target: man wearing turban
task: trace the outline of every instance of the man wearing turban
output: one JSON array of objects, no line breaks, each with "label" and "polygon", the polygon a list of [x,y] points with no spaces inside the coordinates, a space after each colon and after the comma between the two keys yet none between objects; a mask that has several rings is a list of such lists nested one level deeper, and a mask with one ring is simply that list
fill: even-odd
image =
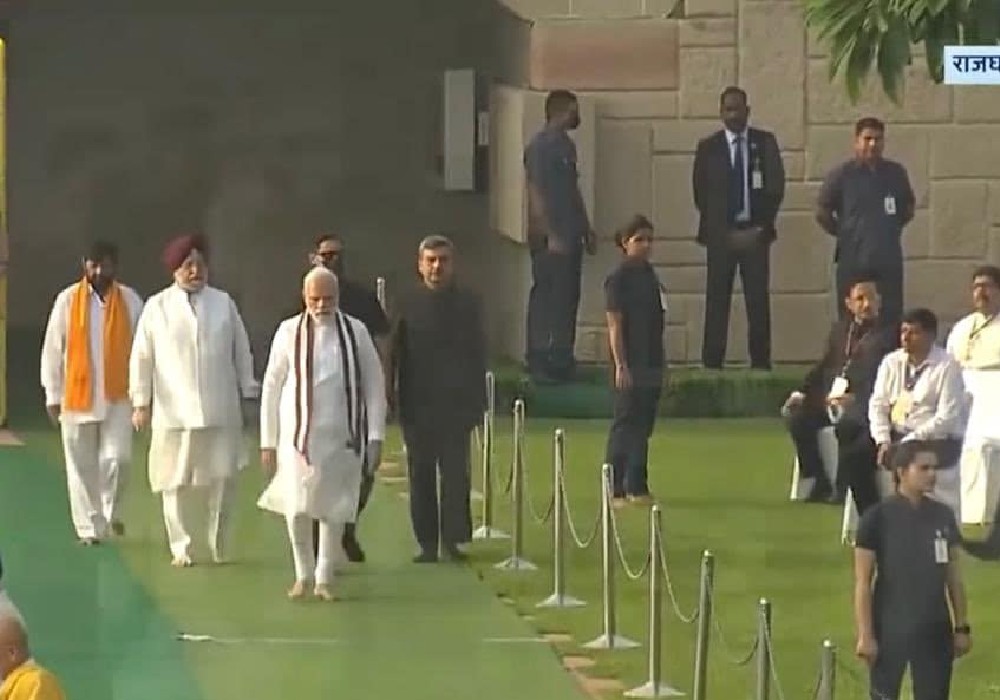
[{"label": "man wearing turban", "polygon": [[188,235],[173,239],[164,252],[164,264],[173,276],[173,284],[149,299],[140,317],[130,361],[130,389],[135,429],[151,424],[152,433],[149,457],[149,479],[153,492],[162,494],[164,521],[174,566],[190,566],[189,502],[197,490],[208,490],[208,546],[214,562],[224,561],[226,525],[235,493],[235,477],[248,461],[242,434],[243,418],[240,400],[255,398],[259,389],[253,374],[253,361],[246,329],[235,303],[227,293],[208,285],[207,245],[200,235]]}]

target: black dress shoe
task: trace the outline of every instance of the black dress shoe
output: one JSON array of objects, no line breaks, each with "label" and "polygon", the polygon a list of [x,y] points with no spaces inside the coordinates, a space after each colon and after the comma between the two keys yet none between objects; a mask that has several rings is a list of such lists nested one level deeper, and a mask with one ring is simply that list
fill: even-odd
[{"label": "black dress shoe", "polygon": [[414,557],[412,561],[417,564],[436,563],[438,559],[437,555],[431,552],[426,551],[422,551]]},{"label": "black dress shoe", "polygon": [[445,545],[443,551],[445,558],[449,561],[459,563],[468,561],[468,554],[467,554],[454,545]]},{"label": "black dress shoe", "polygon": [[360,545],[353,531],[345,532],[342,541],[342,545],[348,560],[353,563],[363,563],[365,560],[365,554]]}]

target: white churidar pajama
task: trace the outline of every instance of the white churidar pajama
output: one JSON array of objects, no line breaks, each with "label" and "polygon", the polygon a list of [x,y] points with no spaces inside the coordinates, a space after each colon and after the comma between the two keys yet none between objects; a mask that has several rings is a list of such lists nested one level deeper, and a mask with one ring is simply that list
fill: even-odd
[{"label": "white churidar pajama", "polygon": [[223,291],[207,286],[192,295],[174,285],[149,298],[139,322],[130,363],[130,387],[133,407],[151,407],[151,439],[148,470],[151,490],[162,494],[165,528],[171,553],[175,560],[190,560],[191,537],[188,526],[193,499],[208,494],[208,545],[214,560],[223,561],[236,475],[249,462],[242,434],[243,423],[241,398],[255,398],[258,388],[253,376],[253,360],[245,325],[233,300]]},{"label": "white churidar pajama", "polygon": [[[350,434],[342,353],[334,321],[316,324],[313,345],[312,405],[308,412],[309,430],[307,444],[308,464],[295,445],[297,391],[295,346],[300,316],[283,321],[275,333],[261,391],[261,447],[277,450],[277,470],[257,503],[260,508],[285,516],[291,546],[297,582],[329,584],[333,576],[333,566],[339,551],[344,524],[355,521],[362,476],[362,458],[349,447]],[[344,319],[351,324],[358,347],[358,362],[362,377],[361,395],[367,408],[369,441],[383,441],[386,407],[382,367],[373,342],[362,322],[345,315]],[[320,520],[319,558],[313,554],[311,524],[312,519]]]},{"label": "white churidar pajama", "polygon": [[[108,535],[109,524],[121,520],[121,505],[132,448],[131,408],[128,401],[108,402],[104,395],[104,301],[91,290],[88,322],[89,348],[93,402],[88,412],[64,411],[59,415],[71,517],[77,537],[81,539],[103,538]],[[41,381],[46,397],[46,406],[63,405],[66,371],[66,353],[73,296],[78,288],[77,282],[57,294],[48,320],[41,356]],[[143,307],[142,300],[133,289],[119,285],[128,310],[131,327],[135,329]]]}]

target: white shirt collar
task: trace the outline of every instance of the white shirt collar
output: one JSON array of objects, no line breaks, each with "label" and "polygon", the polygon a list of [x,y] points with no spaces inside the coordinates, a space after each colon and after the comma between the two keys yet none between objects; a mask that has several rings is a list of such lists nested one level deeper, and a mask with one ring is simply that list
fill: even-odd
[{"label": "white shirt collar", "polygon": [[733,145],[733,144],[738,135],[743,138],[744,143],[746,143],[749,127],[750,126],[746,126],[743,131],[739,133],[731,131],[727,128],[725,130],[728,145]]}]

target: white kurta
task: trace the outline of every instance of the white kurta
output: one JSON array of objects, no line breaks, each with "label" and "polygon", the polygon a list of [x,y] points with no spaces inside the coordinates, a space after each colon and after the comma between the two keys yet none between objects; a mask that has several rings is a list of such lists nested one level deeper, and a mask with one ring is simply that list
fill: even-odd
[{"label": "white kurta", "polygon": [[[282,322],[273,339],[261,394],[261,448],[277,449],[277,471],[258,502],[260,508],[290,517],[305,515],[335,523],[353,522],[356,517],[362,473],[362,459],[348,445],[350,439],[342,358],[334,323],[316,325],[314,340],[313,400],[307,449],[309,465],[296,449],[294,442],[296,404],[295,341],[299,320],[297,316]],[[357,340],[359,365],[362,373],[362,394],[367,408],[369,441],[383,440],[386,414],[386,403],[382,367],[371,337],[361,322],[346,315]]]},{"label": "white kurta", "polygon": [[[121,498],[126,476],[124,468],[131,460],[132,444],[131,407],[128,400],[108,402],[104,393],[104,336],[105,302],[91,290],[88,324],[90,368],[93,391],[91,408],[86,411],[61,411],[60,422],[72,521],[79,538],[102,537],[109,523],[120,519]],[[68,337],[70,329],[72,301],[80,283],[75,283],[60,292],[56,298],[48,320],[41,356],[41,383],[45,391],[46,405],[62,405],[64,398]],[[129,315],[130,327],[135,330],[144,305],[135,290],[123,285],[119,285]]]},{"label": "white kurta", "polygon": [[242,438],[243,424],[241,398],[255,398],[258,388],[253,375],[253,360],[245,326],[233,299],[223,291],[207,286],[192,296],[175,285],[149,298],[140,318],[130,361],[130,390],[133,406],[152,408],[152,434],[149,463],[150,486],[154,492],[172,491],[184,486],[209,485],[232,476],[248,462]]}]

